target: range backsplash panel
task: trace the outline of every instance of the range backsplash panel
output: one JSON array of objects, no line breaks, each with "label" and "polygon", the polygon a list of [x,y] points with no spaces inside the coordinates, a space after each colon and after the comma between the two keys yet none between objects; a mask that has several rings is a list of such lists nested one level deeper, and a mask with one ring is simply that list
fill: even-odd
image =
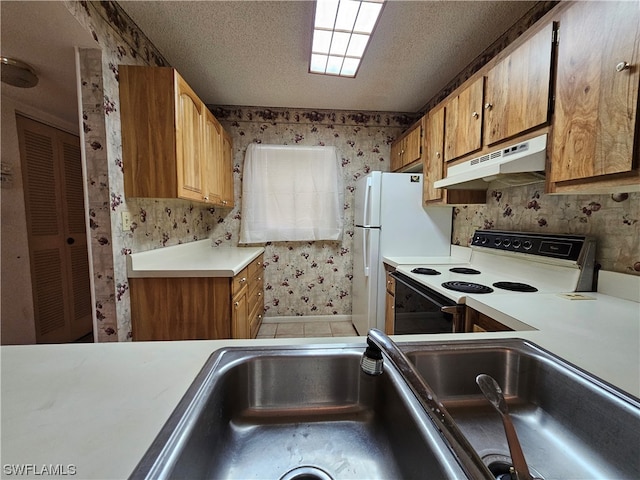
[{"label": "range backsplash panel", "polygon": [[544,182],[516,187],[502,188],[494,183],[489,185],[486,205],[471,205],[456,207],[454,213],[452,241],[457,245],[468,246],[475,230],[479,228],[590,235],[596,238],[597,244],[596,259],[602,269],[622,273],[640,275],[640,193],[597,195],[544,195]]}]

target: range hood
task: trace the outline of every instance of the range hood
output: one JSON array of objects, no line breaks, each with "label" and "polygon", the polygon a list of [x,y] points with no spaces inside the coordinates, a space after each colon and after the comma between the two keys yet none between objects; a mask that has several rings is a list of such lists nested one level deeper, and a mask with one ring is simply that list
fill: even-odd
[{"label": "range hood", "polygon": [[434,188],[487,190],[489,182],[496,180],[501,181],[510,186],[532,183],[544,179],[544,174],[546,159],[547,133],[495,151],[447,168],[447,177],[434,183]]}]

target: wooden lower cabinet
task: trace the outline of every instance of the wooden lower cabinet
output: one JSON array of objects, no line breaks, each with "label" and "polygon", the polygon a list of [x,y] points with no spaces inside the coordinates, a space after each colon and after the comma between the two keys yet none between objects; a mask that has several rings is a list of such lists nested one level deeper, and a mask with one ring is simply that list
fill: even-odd
[{"label": "wooden lower cabinet", "polygon": [[230,311],[231,307],[230,284],[229,278],[218,278],[205,277],[201,278],[130,278],[130,283],[133,341],[160,340],[225,339],[231,338]]},{"label": "wooden lower cabinet", "polygon": [[231,323],[232,338],[255,338],[263,319],[264,304],[263,289],[264,291],[263,270],[263,256],[261,256],[250,264],[239,274],[234,278],[233,299]]},{"label": "wooden lower cabinet", "polygon": [[389,274],[396,270],[389,265],[385,263],[386,279],[385,322],[385,333],[391,336],[394,332],[395,308],[395,279]]},{"label": "wooden lower cabinet", "polygon": [[264,306],[263,299],[263,257],[260,256],[234,277],[160,278],[131,278],[129,282],[131,295],[132,331],[134,341],[254,338],[261,323]]},{"label": "wooden lower cabinet", "polygon": [[508,331],[512,331],[514,330],[508,327],[488,316],[470,307],[466,307],[465,314],[465,326],[464,330],[466,333],[483,332]]}]

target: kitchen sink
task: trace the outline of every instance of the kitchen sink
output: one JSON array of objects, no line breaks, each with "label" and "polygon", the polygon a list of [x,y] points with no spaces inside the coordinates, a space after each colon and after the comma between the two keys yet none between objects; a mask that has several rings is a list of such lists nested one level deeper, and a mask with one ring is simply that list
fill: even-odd
[{"label": "kitchen sink", "polygon": [[464,341],[404,347],[405,352],[469,442],[492,472],[498,474],[505,471],[511,463],[507,442],[500,416],[484,397],[475,381],[477,375],[483,373],[490,375],[501,385],[532,476],[545,479],[616,479],[640,477],[640,400],[619,391],[531,343],[522,340],[512,339],[491,341]]},{"label": "kitchen sink", "polygon": [[183,478],[242,479],[261,478],[290,480],[388,478],[465,478],[464,474],[451,450],[396,370],[390,365],[385,365],[385,374],[373,377],[362,373],[360,366],[363,346],[336,345],[257,348],[229,348],[220,350],[211,356],[133,473],[130,478]]}]

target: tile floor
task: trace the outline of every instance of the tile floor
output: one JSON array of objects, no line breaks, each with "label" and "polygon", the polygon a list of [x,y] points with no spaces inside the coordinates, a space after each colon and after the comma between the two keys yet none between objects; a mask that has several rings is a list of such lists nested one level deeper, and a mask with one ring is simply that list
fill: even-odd
[{"label": "tile floor", "polygon": [[257,338],[290,338],[313,337],[331,337],[356,336],[357,334],[351,322],[342,321],[330,322],[321,322],[315,321],[313,322],[291,322],[285,323],[263,322],[257,334]]}]

